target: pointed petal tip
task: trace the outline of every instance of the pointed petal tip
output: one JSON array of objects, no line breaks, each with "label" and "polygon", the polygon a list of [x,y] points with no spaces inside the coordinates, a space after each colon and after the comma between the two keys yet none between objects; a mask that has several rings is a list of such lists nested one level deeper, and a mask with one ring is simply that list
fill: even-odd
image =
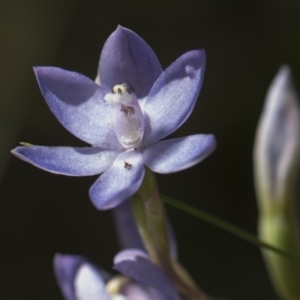
[{"label": "pointed petal tip", "polygon": [[[47,75],[49,74],[50,76],[54,74],[52,73],[56,73],[60,75],[60,73],[66,72],[67,73],[74,73],[75,75],[75,72],[65,70],[61,68],[52,66],[36,66],[32,68],[38,80],[39,78],[39,76]],[[79,74],[79,75],[84,76],[84,75]]]},{"label": "pointed petal tip", "polygon": [[70,254],[65,254],[58,252],[54,254],[54,256],[53,260],[55,263],[59,262],[64,259],[67,258],[74,258],[78,256]]},{"label": "pointed petal tip", "polygon": [[33,71],[36,78],[38,84],[41,90],[41,84],[42,84],[41,80],[43,76],[45,73],[45,68],[48,68],[46,67],[36,66],[38,67],[33,67]]},{"label": "pointed petal tip", "polygon": [[58,265],[60,265],[61,262],[64,256],[63,254],[59,253],[55,253],[53,260],[53,264],[55,269]]},{"label": "pointed petal tip", "polygon": [[53,260],[53,264],[54,270],[58,271],[64,269],[66,266],[66,262],[68,265],[68,262],[72,262],[73,261],[72,257],[73,259],[72,255],[67,255],[59,253],[55,253]]},{"label": "pointed petal tip", "polygon": [[111,33],[110,37],[116,36],[120,35],[118,36],[124,36],[126,39],[126,33],[132,33],[136,35],[138,35],[135,32],[119,24],[118,24],[115,30]]},{"label": "pointed petal tip", "polygon": [[47,77],[47,76],[51,75],[51,70],[53,73],[53,70],[57,71],[61,70],[60,68],[56,67],[38,66],[37,67],[33,67],[33,70],[39,86],[43,94],[43,90],[42,86],[45,81],[46,81]]},{"label": "pointed petal tip", "polygon": [[[53,260],[53,263],[54,269],[58,270],[61,269],[65,269],[74,273],[82,263],[87,261],[88,260],[84,257],[80,255],[72,254],[64,254],[57,252],[59,253],[55,253]],[[69,268],[74,268],[74,270],[73,271]]]},{"label": "pointed petal tip", "polygon": [[54,261],[58,259],[61,259],[59,258],[63,255],[59,252],[58,252],[56,253],[55,253],[54,257]]},{"label": "pointed petal tip", "polygon": [[284,64],[279,67],[279,72],[277,73],[285,73],[289,74],[291,73],[291,69],[289,65],[288,64]]},{"label": "pointed petal tip", "polygon": [[39,81],[38,78],[38,74],[40,70],[42,67],[36,66],[34,66],[33,69],[34,74],[37,80]]},{"label": "pointed petal tip", "polygon": [[26,162],[29,162],[25,156],[20,153],[23,148],[28,147],[26,146],[19,146],[15,148],[11,150],[10,149],[10,153],[16,157]]},{"label": "pointed petal tip", "polygon": [[291,69],[289,65],[283,64],[285,65],[280,66],[280,67],[275,77],[275,79],[285,82],[291,81],[292,79],[292,73]]},{"label": "pointed petal tip", "polygon": [[21,158],[21,156],[19,152],[18,154],[18,150],[20,147],[24,147],[23,146],[19,146],[11,150],[10,151],[11,154],[21,159],[22,159],[24,158]]},{"label": "pointed petal tip", "polygon": [[33,69],[34,72],[36,77],[38,78],[38,76],[42,74],[49,68],[55,68],[55,67],[39,66],[34,66]]},{"label": "pointed petal tip", "polygon": [[119,24],[118,25],[115,31],[117,32],[124,33],[128,32],[136,34],[135,32]]},{"label": "pointed petal tip", "polygon": [[117,30],[121,31],[126,28],[121,25],[119,23],[116,29]]},{"label": "pointed petal tip", "polygon": [[266,98],[266,103],[276,103],[281,101],[285,101],[288,92],[291,93],[291,92],[296,95],[296,92],[294,86],[291,69],[289,65],[285,64],[281,66],[280,67],[271,84],[269,87]]},{"label": "pointed petal tip", "polygon": [[80,256],[69,254],[65,254],[58,252],[56,253],[55,254],[53,260],[55,261],[59,261],[65,258],[73,258],[78,257]]}]

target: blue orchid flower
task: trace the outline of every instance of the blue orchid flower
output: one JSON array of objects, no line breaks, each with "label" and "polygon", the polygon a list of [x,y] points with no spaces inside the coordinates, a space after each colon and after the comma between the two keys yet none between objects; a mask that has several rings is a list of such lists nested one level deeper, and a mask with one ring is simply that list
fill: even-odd
[{"label": "blue orchid flower", "polygon": [[64,127],[77,137],[93,146],[90,147],[53,147],[26,145],[15,148],[12,153],[21,159],[49,172],[73,176],[85,176],[102,174],[89,191],[92,202],[100,210],[104,210],[114,208],[137,192],[143,180],[145,170],[144,165],[158,173],[172,173],[191,167],[206,158],[216,147],[215,137],[210,134],[199,134],[167,140],[162,140],[182,125],[192,112],[202,85],[205,67],[205,52],[201,50],[190,51],[182,55],[164,71],[153,51],[145,41],[132,31],[119,26],[106,41],[100,57],[99,70],[95,82],[83,75],[54,67],[38,67],[34,68],[41,91],[51,110]]},{"label": "blue orchid flower", "polygon": [[95,266],[82,256],[56,254],[54,261],[54,269],[57,280],[63,295],[66,300],[131,300],[135,299],[140,300],[179,300],[178,294],[171,280],[164,271],[154,264],[146,253],[140,250],[134,249],[129,249],[119,252],[114,259],[114,268],[125,275],[108,281],[110,276],[105,272]]}]

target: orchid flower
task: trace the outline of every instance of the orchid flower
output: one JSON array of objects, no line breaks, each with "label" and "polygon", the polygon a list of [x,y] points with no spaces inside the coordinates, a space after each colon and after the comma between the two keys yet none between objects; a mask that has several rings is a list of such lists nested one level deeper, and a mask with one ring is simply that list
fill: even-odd
[{"label": "orchid flower", "polygon": [[54,261],[54,269],[57,280],[63,295],[66,300],[154,300],[179,300],[179,297],[169,277],[159,268],[153,263],[146,253],[140,250],[129,249],[131,250],[124,250],[117,254],[114,260],[114,268],[129,277],[116,277],[108,281],[109,275],[96,267],[86,259],[80,256],[56,254]]},{"label": "orchid flower", "polygon": [[191,167],[206,158],[215,148],[216,144],[214,136],[210,134],[197,134],[175,139],[161,140],[173,132],[184,123],[191,113],[198,97],[202,84],[205,67],[205,52],[201,50],[190,51],[182,55],[164,71],[153,51],[145,41],[132,31],[119,26],[106,41],[100,57],[98,74],[95,82],[83,75],[54,67],[38,67],[34,69],[41,91],[51,110],[64,127],[77,137],[93,146],[90,147],[53,147],[26,145],[15,148],[12,153],[21,159],[49,172],[73,176],[85,176],[102,174],[92,186],[89,192],[93,204],[101,210],[114,208],[137,192],[143,180],[145,171],[144,165],[158,173],[172,173]]},{"label": "orchid flower", "polygon": [[[125,276],[119,275],[114,277],[97,267],[84,257],[76,255],[68,255],[56,254],[54,261],[54,269],[57,280],[65,299],[68,300],[101,300],[171,300],[179,299],[177,293],[171,280],[167,274],[152,261],[146,253],[135,224],[133,218],[130,202],[127,200],[113,210],[114,214],[117,231],[122,248],[125,249],[117,254],[114,259],[114,268]],[[171,247],[171,255],[175,260],[177,255],[177,248],[174,233],[170,230],[169,240]]]}]

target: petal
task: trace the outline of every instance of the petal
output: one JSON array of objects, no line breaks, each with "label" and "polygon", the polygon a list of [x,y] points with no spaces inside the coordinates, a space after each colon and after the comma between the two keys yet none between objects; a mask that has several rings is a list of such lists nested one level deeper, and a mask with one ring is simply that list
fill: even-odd
[{"label": "petal", "polygon": [[153,298],[151,294],[150,296],[149,290],[147,290],[140,285],[135,283],[134,283],[126,286],[122,292],[122,293],[125,297],[125,299],[130,299],[147,300],[151,300],[155,299],[156,300],[156,298]]},{"label": "petal", "polygon": [[112,114],[113,107],[104,101],[104,95],[108,92],[104,88],[100,87],[94,82],[83,75],[58,68],[52,67],[37,67],[34,69],[42,93],[51,110],[64,127],[77,137],[90,144],[112,149],[122,149],[111,126]]},{"label": "petal", "polygon": [[90,189],[90,197],[94,205],[100,210],[104,210],[114,208],[118,205],[132,196],[139,188],[142,182],[144,175],[144,168],[142,164],[142,156],[140,152],[129,150],[120,154],[109,169],[103,173]]},{"label": "petal", "polygon": [[170,222],[169,220],[168,223],[168,229],[167,227],[168,233],[169,244],[170,250],[170,254],[172,258],[176,260],[178,255],[177,243],[175,233],[173,227]]},{"label": "petal", "polygon": [[114,220],[118,235],[121,246],[124,249],[132,248],[136,248],[144,250],[145,249],[137,229],[131,207],[130,201],[125,201],[117,206],[113,211]]},{"label": "petal", "polygon": [[56,254],[54,260],[54,270],[58,284],[65,299],[68,300],[77,300],[74,286],[74,279],[76,275],[78,268],[87,260],[80,256],[70,255],[66,255]]},{"label": "petal", "polygon": [[254,149],[255,183],[261,206],[259,206],[267,211],[274,205],[274,209],[280,203],[281,207],[292,204],[291,200],[295,197],[294,193],[298,188],[300,161],[300,116],[299,97],[293,81],[291,70],[288,66],[282,66],[273,80],[270,86],[266,97],[263,111],[261,115],[256,134],[256,139]]},{"label": "petal", "polygon": [[[145,248],[138,232],[132,211],[131,205],[130,201],[125,201],[117,206],[113,211],[114,220],[117,231],[120,244],[123,249],[133,248],[140,249],[145,251]],[[169,221],[168,222],[168,230],[169,242],[171,255],[175,260],[177,257],[177,245],[174,231]]]},{"label": "petal", "polygon": [[86,300],[110,300],[110,298],[106,291],[105,283],[101,276],[91,264],[86,263],[81,265],[78,271],[74,281],[75,291],[77,298],[75,299]]},{"label": "petal", "polygon": [[202,85],[206,59],[204,50],[194,50],[186,53],[180,57],[162,73],[151,89],[144,108],[145,115],[145,132],[144,145],[150,145],[172,133],[186,121],[193,109]]},{"label": "petal", "polygon": [[170,173],[179,171],[193,166],[204,159],[213,152],[216,147],[215,137],[212,135],[198,134],[179,138],[161,141],[145,149],[143,153],[143,163],[153,171],[159,173]]},{"label": "petal", "polygon": [[118,26],[118,28],[110,35],[105,44],[102,51],[99,63],[99,74],[101,84],[110,88],[117,84],[128,83],[133,87],[138,98],[143,98],[148,94],[153,84],[162,72],[161,66],[155,54],[148,44],[144,40],[131,30]]},{"label": "petal", "polygon": [[77,148],[75,147],[57,147],[35,146],[20,146],[11,151],[15,156],[37,167],[52,173],[73,176],[88,176],[102,173],[109,168],[120,152],[96,147]]},{"label": "petal", "polygon": [[[78,300],[78,290],[81,289],[81,290],[85,287],[90,287],[86,279],[92,279],[96,277],[97,278],[93,281],[97,280],[98,289],[104,285],[104,281],[108,280],[110,276],[106,272],[99,270],[92,266],[87,259],[81,256],[73,255],[68,255],[56,254],[54,260],[54,270],[56,278],[61,290],[63,295],[66,300]],[[103,298],[98,297],[94,299],[107,299],[106,291],[105,293],[101,294]],[[81,271],[88,268],[90,272]],[[81,298],[84,299],[90,299],[88,298]],[[92,277],[91,274],[86,273],[92,273]]]},{"label": "petal", "polygon": [[124,295],[126,299],[145,300],[154,300],[152,299],[159,300],[168,300],[169,298],[170,297],[166,296],[155,289],[143,286],[136,283],[131,283],[124,288],[122,292],[122,295]]},{"label": "petal", "polygon": [[114,259],[114,268],[125,275],[156,289],[167,296],[168,296],[168,299],[178,299],[178,296],[171,280],[158,266],[154,264],[146,253],[140,250],[135,249],[131,249],[122,251],[117,254]]}]

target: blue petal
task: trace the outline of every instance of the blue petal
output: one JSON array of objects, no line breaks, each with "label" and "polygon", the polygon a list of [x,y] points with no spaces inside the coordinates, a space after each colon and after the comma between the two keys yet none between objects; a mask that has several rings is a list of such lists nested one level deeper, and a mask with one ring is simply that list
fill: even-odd
[{"label": "blue petal", "polygon": [[114,268],[125,275],[156,289],[162,293],[167,296],[167,299],[172,300],[179,299],[177,293],[171,280],[164,271],[161,270],[158,266],[154,264],[146,253],[140,250],[131,249],[122,251],[117,254],[114,259]]},{"label": "blue petal", "polygon": [[78,268],[87,260],[80,256],[70,255],[66,255],[56,254],[54,260],[54,270],[58,284],[65,299],[68,300],[77,300],[76,293],[75,295],[74,281]]},{"label": "blue petal", "polygon": [[128,83],[133,87],[138,98],[143,98],[148,94],[153,84],[162,72],[161,66],[155,54],[148,44],[143,39],[130,30],[119,26],[110,36],[103,47],[99,63],[99,73],[101,85],[111,88],[117,84]]},{"label": "blue petal", "polygon": [[169,300],[169,297],[168,297],[161,293],[157,290],[152,288],[146,287],[143,285],[138,284],[134,282],[129,284],[122,290],[122,295],[124,295],[125,299],[144,300]]},{"label": "blue petal", "polygon": [[74,282],[75,289],[76,295],[78,300],[110,300],[111,298],[106,291],[105,283],[100,273],[89,263],[86,263],[81,265],[77,272]]},{"label": "blue petal", "polygon": [[172,139],[161,141],[145,149],[143,153],[143,163],[153,171],[159,173],[170,173],[179,171],[193,166],[203,160],[213,152],[216,147],[216,141],[213,135],[197,134],[199,135],[193,135],[180,138]]},{"label": "blue petal", "polygon": [[145,250],[144,246],[137,229],[134,218],[132,210],[130,200],[123,202],[114,209],[113,208],[114,221],[116,226],[119,239],[122,249],[135,248]]},{"label": "blue petal", "polygon": [[56,254],[54,260],[54,270],[56,277],[58,283],[61,289],[63,295],[66,300],[78,300],[79,298],[83,300],[97,300],[99,299],[108,300],[110,299],[105,290],[105,277],[107,280],[107,274],[95,268],[88,260],[83,257],[75,255],[68,255]]},{"label": "blue petal", "polygon": [[[119,239],[122,249],[126,249],[131,248],[140,249],[145,251],[145,248],[138,232],[136,224],[134,218],[132,210],[130,201],[125,201],[113,209],[114,220],[118,235]],[[177,246],[175,234],[170,222],[168,222],[168,230],[169,242],[171,255],[175,260],[177,257]]]},{"label": "blue petal", "polygon": [[184,123],[191,113],[194,107],[202,85],[205,67],[205,52],[202,50],[194,50],[186,53],[180,57],[162,73],[151,89],[144,108],[146,124],[145,122],[144,146],[150,145],[167,136],[173,132]]},{"label": "blue petal", "polygon": [[52,173],[73,176],[88,176],[102,173],[109,168],[120,152],[118,151],[108,150],[97,147],[77,148],[73,147],[57,147],[35,146],[20,146],[11,151],[15,156],[37,167]]},{"label": "blue petal", "polygon": [[113,107],[104,101],[104,95],[108,92],[88,78],[80,74],[53,67],[36,67],[35,72],[41,91],[45,99],[51,110],[60,122],[64,126],[73,134],[77,137],[88,143],[93,145],[111,149],[122,149],[111,126],[112,114]]},{"label": "blue petal", "polygon": [[100,210],[105,210],[113,208],[129,198],[138,190],[142,182],[144,175],[144,168],[142,162],[142,156],[140,152],[128,150],[120,154],[109,169],[103,173],[90,189],[90,197],[94,205]]},{"label": "blue petal", "polygon": [[170,250],[170,254],[172,258],[176,260],[178,256],[177,242],[175,234],[173,227],[170,222],[169,220],[167,226],[168,234],[169,244]]}]

